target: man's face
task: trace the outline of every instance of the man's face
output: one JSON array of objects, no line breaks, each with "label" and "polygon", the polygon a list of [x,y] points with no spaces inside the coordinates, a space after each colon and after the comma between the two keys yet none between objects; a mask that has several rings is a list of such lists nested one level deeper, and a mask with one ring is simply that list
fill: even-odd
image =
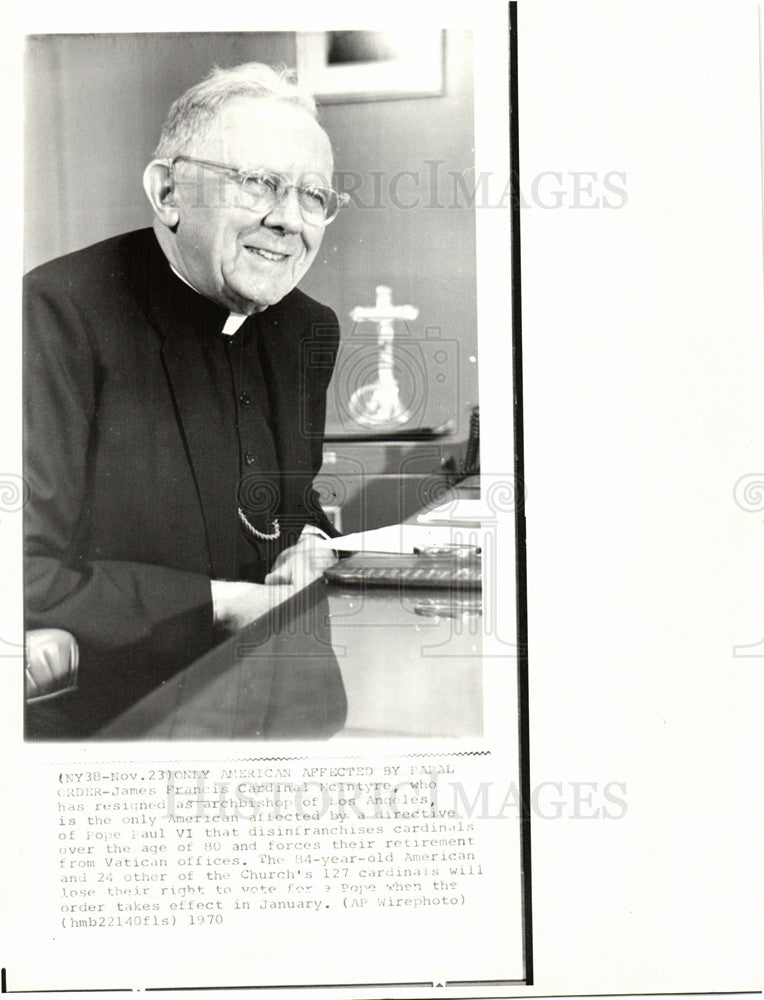
[{"label": "man's face", "polygon": [[[323,237],[324,227],[303,221],[295,190],[290,190],[268,211],[252,209],[235,179],[182,161],[175,166],[175,203],[180,217],[174,235],[174,265],[199,292],[234,311],[248,313],[259,311],[279,301],[300,281],[316,257]],[[259,168],[283,175],[293,184],[306,177],[330,185],[333,166],[329,138],[307,111],[296,105],[268,99],[255,99],[243,96],[228,100],[193,147],[184,151],[190,156],[236,167]]]}]

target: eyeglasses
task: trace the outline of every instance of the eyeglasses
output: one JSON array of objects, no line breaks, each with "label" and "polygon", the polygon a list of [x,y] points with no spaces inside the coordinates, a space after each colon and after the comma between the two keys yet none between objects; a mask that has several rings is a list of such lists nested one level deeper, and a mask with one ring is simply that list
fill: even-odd
[{"label": "eyeglasses", "polygon": [[268,212],[285,197],[289,190],[295,189],[302,218],[307,223],[325,227],[336,217],[341,207],[349,202],[350,194],[337,192],[333,188],[309,183],[291,184],[287,178],[277,173],[260,169],[244,169],[178,154],[170,163],[171,170],[181,161],[194,164],[223,173],[239,184],[247,197],[247,206],[253,210]]}]

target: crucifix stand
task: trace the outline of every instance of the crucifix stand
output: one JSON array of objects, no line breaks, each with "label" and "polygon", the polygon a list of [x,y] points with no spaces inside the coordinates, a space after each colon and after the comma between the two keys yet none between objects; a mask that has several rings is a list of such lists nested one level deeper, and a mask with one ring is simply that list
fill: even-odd
[{"label": "crucifix stand", "polygon": [[355,391],[351,397],[349,405],[351,414],[357,422],[366,426],[376,426],[387,423],[404,424],[411,418],[411,411],[401,402],[398,385],[393,368],[393,346],[394,332],[393,323],[397,320],[415,320],[418,315],[418,309],[412,306],[393,306],[390,287],[381,285],[376,287],[376,305],[371,307],[355,307],[349,315],[355,323],[374,322],[378,327],[378,342],[379,352],[377,374],[377,381],[364,386]]}]

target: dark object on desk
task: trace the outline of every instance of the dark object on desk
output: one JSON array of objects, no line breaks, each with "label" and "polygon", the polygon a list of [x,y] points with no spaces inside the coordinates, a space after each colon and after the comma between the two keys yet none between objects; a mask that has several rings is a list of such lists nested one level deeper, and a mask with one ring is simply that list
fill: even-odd
[{"label": "dark object on desk", "polygon": [[412,428],[398,427],[386,427],[381,424],[380,429],[366,432],[342,433],[327,432],[324,438],[325,443],[395,441],[399,440],[408,441],[424,441],[448,436],[453,433],[455,426],[453,420],[449,420],[436,427],[416,427]]},{"label": "dark object on desk", "polygon": [[459,474],[460,480],[479,473],[480,471],[480,430],[479,407],[474,407],[471,414],[469,435],[467,448],[463,464]]},{"label": "dark object on desk", "polygon": [[427,557],[390,554],[356,554],[325,571],[324,576],[333,583],[349,586],[369,585],[427,588],[480,589],[482,585],[482,564],[480,558]]},{"label": "dark object on desk", "polygon": [[456,457],[452,455],[442,462],[441,470],[445,476],[448,485],[455,486],[472,477],[479,477],[480,469],[480,430],[479,407],[474,407],[471,411],[469,432],[466,449],[461,464],[457,467]]}]

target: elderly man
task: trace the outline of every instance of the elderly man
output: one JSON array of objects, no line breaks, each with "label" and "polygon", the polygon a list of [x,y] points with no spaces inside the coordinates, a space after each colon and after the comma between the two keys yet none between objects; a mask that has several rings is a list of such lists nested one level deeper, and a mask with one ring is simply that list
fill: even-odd
[{"label": "elderly man", "polygon": [[26,627],[59,627],[75,635],[81,654],[80,692],[60,706],[69,735],[85,733],[322,571],[334,557],[316,536],[331,531],[311,485],[321,463],[326,392],[336,353],[339,327],[334,313],[295,288],[317,256],[324,232],[345,199],[330,188],[333,165],[330,141],[316,120],[315,103],[285,74],[256,63],[214,72],[173,104],[143,184],[155,217],[152,229],[122,235],[45,264],[27,276],[25,291],[25,473],[30,494],[26,520]]}]

